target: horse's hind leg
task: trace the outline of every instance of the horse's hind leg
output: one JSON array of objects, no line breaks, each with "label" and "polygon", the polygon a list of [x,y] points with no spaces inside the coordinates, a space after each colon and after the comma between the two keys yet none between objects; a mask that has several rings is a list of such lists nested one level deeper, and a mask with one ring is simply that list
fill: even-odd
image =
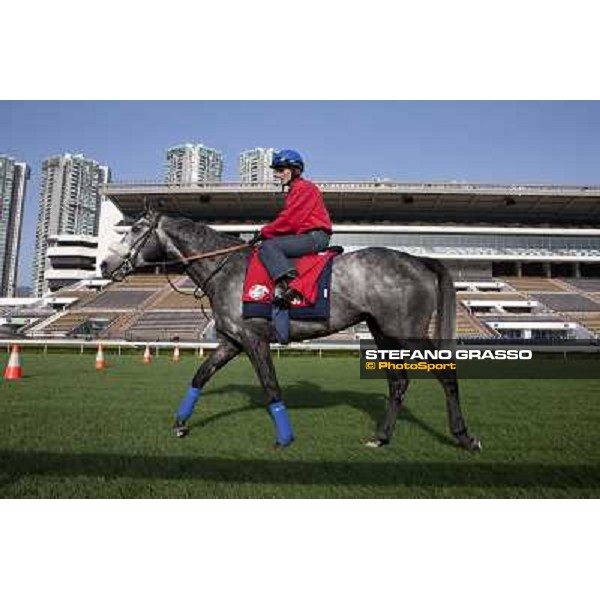
[{"label": "horse's hind leg", "polygon": [[[383,419],[377,428],[374,440],[367,442],[367,447],[380,447],[389,443],[392,437],[401,407],[408,387],[409,381],[404,371],[395,371],[387,368],[386,373],[388,383],[389,395],[385,414]],[[382,333],[376,322],[372,319],[368,319],[367,323],[378,348],[382,349],[389,346],[389,342]]]},{"label": "horse's hind leg", "polygon": [[275,426],[276,436],[275,447],[282,448],[289,446],[294,440],[294,436],[285,405],[281,397],[281,393],[272,359],[268,341],[252,336],[244,336],[243,345],[256,372],[264,391],[269,413]]},{"label": "horse's hind leg", "polygon": [[178,410],[175,416],[175,422],[173,426],[173,431],[177,437],[183,437],[189,433],[189,428],[186,423],[192,414],[195,407],[200,397],[202,389],[212,376],[222,367],[241,352],[241,348],[228,340],[224,340],[209,357],[201,364],[193,378],[191,385],[181,402]]},{"label": "horse's hind leg", "polygon": [[[481,444],[478,438],[470,436],[467,431],[467,427],[461,409],[459,397],[459,387],[456,370],[448,369],[433,370],[433,372],[443,388],[446,396],[446,404],[450,431],[457,441],[460,446],[469,450],[478,451],[481,449]],[[435,350],[435,346],[430,338],[407,341],[406,346],[413,350]]]},{"label": "horse's hind leg", "polygon": [[461,410],[459,398],[459,389],[457,375],[455,370],[445,370],[433,371],[444,389],[446,396],[446,403],[450,430],[460,446],[471,451],[481,451],[481,444],[478,438],[470,436],[467,431],[467,427]]}]

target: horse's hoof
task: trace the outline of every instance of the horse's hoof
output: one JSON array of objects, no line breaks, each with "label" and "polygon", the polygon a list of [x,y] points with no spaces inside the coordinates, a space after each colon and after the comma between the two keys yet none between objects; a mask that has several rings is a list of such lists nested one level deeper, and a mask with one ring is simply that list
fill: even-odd
[{"label": "horse's hoof", "polygon": [[377,439],[373,440],[370,440],[366,442],[365,441],[365,446],[369,448],[379,448],[389,444],[389,440],[386,440]]},{"label": "horse's hoof", "polygon": [[280,450],[284,449],[288,447],[293,443],[295,438],[291,437],[290,439],[286,441],[282,441],[276,440],[274,444],[274,449],[276,450]]},{"label": "horse's hoof", "polygon": [[459,446],[463,448],[472,452],[480,452],[482,448],[481,442],[478,438],[465,435],[458,438],[458,442]]},{"label": "horse's hoof", "polygon": [[476,452],[481,452],[482,448],[482,446],[481,441],[477,438],[472,438],[471,446],[470,450]]},{"label": "horse's hoof", "polygon": [[177,422],[173,425],[172,430],[173,432],[177,438],[182,438],[188,435],[189,433],[189,428],[186,424],[179,422]]}]

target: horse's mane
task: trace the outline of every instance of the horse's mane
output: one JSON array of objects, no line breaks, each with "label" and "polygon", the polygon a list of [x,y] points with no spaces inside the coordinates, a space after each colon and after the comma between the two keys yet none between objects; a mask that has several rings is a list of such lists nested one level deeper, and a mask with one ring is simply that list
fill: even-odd
[{"label": "horse's mane", "polygon": [[206,224],[183,216],[164,213],[164,215],[177,221],[180,233],[189,241],[192,242],[200,237],[210,236],[219,246],[226,247],[243,243],[243,240],[238,236],[218,231]]}]

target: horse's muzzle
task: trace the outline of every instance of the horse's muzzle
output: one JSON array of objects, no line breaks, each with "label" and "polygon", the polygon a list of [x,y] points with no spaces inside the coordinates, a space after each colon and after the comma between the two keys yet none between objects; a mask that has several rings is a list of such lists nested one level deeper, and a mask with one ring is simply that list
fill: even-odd
[{"label": "horse's muzzle", "polygon": [[123,259],[123,258],[112,255],[103,260],[100,266],[100,270],[103,278],[110,279],[114,281],[121,281],[134,270],[132,264],[128,258]]},{"label": "horse's muzzle", "polygon": [[131,251],[127,245],[122,243],[115,242],[110,244],[108,248],[109,252],[125,260],[129,255]]}]

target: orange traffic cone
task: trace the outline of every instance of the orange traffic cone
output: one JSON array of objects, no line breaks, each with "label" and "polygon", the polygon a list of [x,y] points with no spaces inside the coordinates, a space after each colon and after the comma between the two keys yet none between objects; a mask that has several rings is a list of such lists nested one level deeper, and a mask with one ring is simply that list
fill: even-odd
[{"label": "orange traffic cone", "polygon": [[20,364],[20,350],[18,345],[14,345],[11,352],[8,363],[5,370],[4,375],[4,380],[18,380],[22,377],[22,372]]},{"label": "orange traffic cone", "polygon": [[99,344],[98,346],[96,358],[95,362],[95,366],[96,370],[101,370],[107,368],[107,364],[104,358],[102,344]]},{"label": "orange traffic cone", "polygon": [[173,362],[178,362],[180,359],[180,353],[179,346],[176,345],[174,348],[173,357],[173,359],[172,357]]},{"label": "orange traffic cone", "polygon": [[149,346],[147,345],[144,352],[143,359],[143,363],[146,364],[150,364],[152,360],[152,359]]}]

